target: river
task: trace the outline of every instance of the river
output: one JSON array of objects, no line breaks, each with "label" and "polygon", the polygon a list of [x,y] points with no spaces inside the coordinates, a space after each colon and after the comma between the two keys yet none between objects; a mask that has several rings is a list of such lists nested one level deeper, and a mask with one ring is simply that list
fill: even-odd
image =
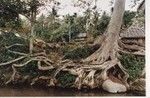
[{"label": "river", "polygon": [[17,96],[15,97],[19,96],[18,97],[25,96],[29,97],[36,96],[42,97],[47,96],[47,97],[49,96],[53,97],[51,96],[146,96],[143,94],[135,93],[131,92],[125,93],[115,94],[111,94],[106,92],[101,89],[87,90],[79,90],[81,91],[74,89],[70,89],[60,88],[56,88],[40,87],[1,87],[0,90],[0,97],[4,96],[6,97],[13,96],[13,97]]}]

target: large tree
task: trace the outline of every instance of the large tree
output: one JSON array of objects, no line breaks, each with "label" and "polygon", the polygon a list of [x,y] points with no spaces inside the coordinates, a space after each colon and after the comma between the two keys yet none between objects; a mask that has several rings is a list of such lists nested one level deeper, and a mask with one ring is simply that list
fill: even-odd
[{"label": "large tree", "polygon": [[114,10],[108,27],[107,34],[106,34],[104,39],[101,44],[101,47],[95,52],[90,56],[84,60],[82,61],[86,62],[90,62],[90,64],[95,64],[100,66],[101,67],[105,67],[103,73],[102,72],[102,77],[104,80],[108,78],[107,74],[106,74],[108,70],[114,66],[118,65],[124,74],[125,77],[122,77],[124,80],[126,82],[128,75],[125,71],[120,62],[118,59],[119,54],[118,53],[119,46],[118,45],[119,35],[121,28],[123,17],[125,9],[125,1],[127,0],[115,0]]}]

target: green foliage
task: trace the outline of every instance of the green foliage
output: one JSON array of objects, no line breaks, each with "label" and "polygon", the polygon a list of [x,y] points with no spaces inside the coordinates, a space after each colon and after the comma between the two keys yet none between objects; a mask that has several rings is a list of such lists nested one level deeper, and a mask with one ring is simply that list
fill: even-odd
[{"label": "green foliage", "polygon": [[17,43],[20,44],[25,44],[26,45],[27,44],[27,40],[26,40],[21,37],[17,37],[14,33],[10,32],[3,32],[0,36],[0,46],[7,46],[12,45]]},{"label": "green foliage", "polygon": [[67,38],[68,36],[68,29],[69,31],[68,26],[67,24],[62,24],[59,28],[50,33],[50,41],[54,42],[58,41],[62,41],[62,37],[63,39],[64,37]]},{"label": "green foliage", "polygon": [[60,72],[56,77],[56,78],[62,87],[71,87],[75,81],[76,77],[77,76],[72,75],[67,72]]},{"label": "green foliage", "polygon": [[[54,24],[51,16],[50,14],[48,17],[44,17],[43,14],[37,21],[35,29],[36,35],[36,36],[41,38],[46,41],[50,41],[55,40],[58,38],[56,36],[56,39],[53,37],[53,32],[55,36],[55,32],[57,36],[57,33],[59,36],[60,31],[59,33],[59,29],[61,25],[59,22],[54,22]],[[63,30],[63,27],[62,28]],[[58,31],[55,31],[56,30]]]},{"label": "green foliage", "polygon": [[12,60],[13,60],[13,59],[18,57],[19,56],[9,52],[8,51],[3,49],[3,50],[0,51],[0,63],[5,62]]},{"label": "green foliage", "polygon": [[125,54],[123,54],[120,59],[120,60],[122,64],[127,70],[129,74],[129,78],[130,80],[134,80],[138,78],[142,71],[145,65],[145,58],[141,57],[137,57],[133,55]]},{"label": "green foliage", "polygon": [[70,50],[64,54],[64,59],[69,59],[76,60],[80,60],[80,59],[88,57],[90,55],[96,51],[99,47],[98,46],[92,47],[86,45],[82,47],[78,47],[72,50]]},{"label": "green foliage", "polygon": [[131,26],[133,21],[131,20],[135,17],[136,13],[137,12],[125,11],[123,19],[123,23],[125,27],[127,27]]},{"label": "green foliage", "polygon": [[15,29],[13,28],[17,27],[21,25],[21,22],[19,18],[19,14],[26,12],[25,4],[26,3],[21,1],[21,0],[0,0],[0,27],[9,27]]},{"label": "green foliage", "polygon": [[41,38],[46,41],[55,42],[62,41],[62,38],[66,37],[64,38],[68,37],[69,27],[70,26],[66,23],[62,23],[60,24],[59,20],[55,21],[54,20],[54,16],[50,14],[48,17],[41,16],[37,21],[36,28],[35,26],[36,30],[35,28],[36,34],[36,36]]},{"label": "green foliage", "polygon": [[36,17],[36,15],[38,11],[37,9],[44,4],[44,1],[34,0],[0,0],[0,27],[4,27],[4,28],[8,27],[12,29],[15,29],[16,26],[18,30],[19,26],[21,26],[21,21],[19,17],[19,13],[20,14],[24,16],[30,20],[32,17],[32,21],[29,22],[33,22],[33,19],[34,13]]},{"label": "green foliage", "polygon": [[76,17],[75,21],[77,25],[76,27],[78,28],[78,32],[85,32],[86,19],[87,18],[79,16],[77,17]]},{"label": "green foliage", "polygon": [[5,46],[9,46],[17,43],[20,44],[24,44],[25,46],[19,47],[20,46],[15,46],[11,48],[10,49],[10,50],[23,52],[26,53],[24,52],[28,52],[28,47],[25,45],[27,45],[28,42],[24,39],[16,36],[14,35],[16,34],[12,33],[3,32],[0,36],[0,48],[1,46],[0,51],[0,62],[5,62],[13,59],[18,57],[19,55],[14,54],[9,52],[5,47]]},{"label": "green foliage", "polygon": [[111,16],[109,16],[104,12],[100,19],[98,21],[96,29],[97,29],[97,32],[95,32],[94,37],[95,37],[104,33],[107,28],[108,25],[111,18],[109,17]]},{"label": "green foliage", "polygon": [[85,21],[86,21],[84,17],[77,17],[76,13],[75,15],[69,16],[71,15],[66,15],[62,21],[59,20],[59,19],[55,21],[52,21],[52,15],[50,15],[47,17],[41,16],[38,20],[37,24],[36,25],[36,36],[42,38],[47,41],[54,42],[62,41],[62,39],[66,39],[64,40],[67,41],[69,40],[69,32],[71,32],[71,38],[74,39],[78,33],[83,32],[85,32],[85,27],[84,29]]},{"label": "green foliage", "polygon": [[20,19],[14,20],[13,19],[9,20],[6,21],[5,19],[1,17],[0,20],[0,27],[6,28],[10,28],[17,29],[20,27],[21,27],[21,20]]},{"label": "green foliage", "polygon": [[77,34],[85,32],[85,28],[86,18],[85,17],[77,16],[77,15],[75,12],[74,15],[70,16],[71,15],[67,15],[64,19],[65,23],[68,24],[68,33],[70,30],[71,34],[71,38],[73,39],[76,38]]}]

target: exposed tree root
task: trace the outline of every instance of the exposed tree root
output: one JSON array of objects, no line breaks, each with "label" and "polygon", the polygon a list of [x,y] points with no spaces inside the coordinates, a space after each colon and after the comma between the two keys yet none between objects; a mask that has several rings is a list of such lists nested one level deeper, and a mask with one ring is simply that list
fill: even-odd
[{"label": "exposed tree root", "polygon": [[124,76],[122,79],[119,75],[119,79],[122,80],[122,81],[127,88],[129,88],[129,83],[128,85],[127,79],[129,78],[129,74],[128,74],[126,69],[124,68],[120,62],[118,62],[118,65],[121,69],[122,72],[123,70]]},{"label": "exposed tree root", "polygon": [[122,40],[122,43],[127,44],[133,45],[137,45],[142,47],[146,46],[142,43],[137,42],[139,41],[133,40]]},{"label": "exposed tree root", "polygon": [[96,71],[97,70],[94,70],[90,71],[88,75],[84,78],[83,83],[83,84],[88,86],[92,88],[96,87],[95,86],[94,83],[95,85],[94,80],[94,75]]},{"label": "exposed tree root", "polygon": [[27,56],[27,54],[19,52],[8,50],[8,52],[19,55],[26,56]]},{"label": "exposed tree root", "polygon": [[131,50],[137,51],[144,50],[144,47],[134,44],[134,45],[125,44],[120,41],[119,43],[121,48]]},{"label": "exposed tree root", "polygon": [[11,82],[15,80],[15,76],[17,72],[14,66],[12,65],[13,72],[11,78],[4,84],[9,84]]},{"label": "exposed tree root", "polygon": [[[39,70],[43,71],[50,70],[55,68],[56,69],[53,75],[49,76],[50,77],[45,76],[41,76],[35,77],[32,81],[31,85],[35,84],[38,80],[45,80],[49,81],[47,85],[50,86],[55,86],[57,82],[56,78],[57,74],[61,71],[68,71],[69,73],[77,76],[75,81],[73,87],[80,89],[83,87],[87,87],[94,88],[99,87],[102,83],[104,81],[109,78],[108,75],[108,70],[117,65],[119,66],[122,71],[122,72],[127,78],[127,73],[125,71],[122,66],[117,59],[117,58],[106,61],[108,58],[102,60],[105,60],[105,62],[100,64],[89,64],[91,65],[83,64],[78,64],[78,65],[69,60],[65,60],[63,61],[57,62],[57,66],[53,66],[55,65],[53,61],[52,61],[44,55],[46,54],[44,53],[37,53],[39,54],[34,54],[26,56],[21,57],[21,59],[25,59],[26,57],[30,57],[30,59],[21,64],[13,64],[13,74],[7,83],[7,84],[11,82],[12,81],[14,81],[15,75],[17,71],[16,71],[15,67],[23,67],[27,65],[31,62],[33,61],[37,61],[37,65]],[[8,63],[2,64],[0,65],[5,65],[14,63],[19,60],[17,59],[18,60],[14,60]],[[98,71],[102,71],[98,74],[100,75],[95,76],[95,73]],[[121,79],[126,81],[128,79],[126,78],[121,77]],[[47,65],[45,66],[41,65],[44,63]],[[110,57],[113,58],[113,56]]]},{"label": "exposed tree root", "polygon": [[118,51],[122,53],[131,54],[139,56],[145,56],[145,50],[144,46],[140,46],[137,44],[133,45],[129,45],[122,42],[124,41],[119,41],[119,46],[120,46],[118,50]]},{"label": "exposed tree root", "polygon": [[33,59],[31,59],[22,64],[13,64],[15,68],[16,67],[22,67],[33,61]]},{"label": "exposed tree root", "polygon": [[82,85],[83,78],[85,75],[84,70],[79,68],[78,71],[78,76],[75,81],[74,86],[75,87],[79,89],[81,89]]},{"label": "exposed tree root", "polygon": [[141,51],[131,52],[121,49],[117,50],[122,53],[135,55],[138,56],[145,56],[145,51]]},{"label": "exposed tree root", "polygon": [[4,63],[1,63],[0,66],[3,66],[11,64],[23,59],[27,57],[26,56],[22,56],[18,58]]},{"label": "exposed tree root", "polygon": [[[87,59],[83,60],[84,62],[80,64],[81,63],[73,63],[73,61],[67,60],[59,60],[58,62],[54,62],[48,58],[45,52],[30,54],[26,54],[13,51],[8,51],[10,52],[21,55],[22,56],[18,58],[8,62],[2,63],[1,62],[0,66],[11,65],[12,65],[13,73],[11,77],[6,83],[7,84],[14,81],[16,76],[17,70],[16,68],[20,67],[20,68],[28,65],[30,62],[34,61],[38,62],[37,63],[38,70],[43,71],[51,70],[53,69],[55,70],[53,74],[49,76],[38,76],[34,78],[30,84],[33,85],[39,81],[40,80],[44,80],[48,81],[47,84],[47,86],[57,86],[57,81],[56,76],[62,71],[68,72],[71,74],[76,76],[76,78],[73,87],[80,89],[84,87],[88,87],[92,89],[94,88],[101,87],[103,82],[108,79],[110,78],[109,75],[110,73],[116,77],[122,84],[126,86],[126,88],[130,88],[129,87],[127,80],[129,76],[126,70],[121,64],[117,57],[118,57],[118,52],[123,52],[124,52],[124,49],[125,48],[130,49],[134,49],[135,51],[134,47],[127,47],[120,48],[120,50],[118,51],[118,48],[119,49],[117,44],[114,44],[114,47],[109,47],[110,43],[109,45],[104,45],[106,44],[102,43],[101,47],[95,52],[90,56]],[[28,58],[28,60],[23,62],[19,64],[17,62],[22,60]],[[138,55],[137,51],[133,53]],[[110,68],[111,70],[113,68],[114,70],[110,72]],[[107,42],[111,40],[105,40]],[[120,51],[122,49],[123,49],[123,51]],[[132,53],[130,52],[126,51],[129,53]],[[143,48],[139,48],[142,49],[143,51]],[[117,70],[118,72],[118,73],[116,72]],[[6,47],[9,48],[11,47]]]},{"label": "exposed tree root", "polygon": [[[43,66],[45,67],[41,66],[41,61],[38,61],[38,69],[40,70],[44,70],[42,71],[46,70],[50,70],[55,68],[53,66]],[[49,65],[49,63],[45,63],[48,64]]]},{"label": "exposed tree root", "polygon": [[139,76],[143,78],[144,78],[146,73],[145,70],[145,66],[144,68],[141,75]]},{"label": "exposed tree root", "polygon": [[53,77],[48,76],[50,77],[46,76],[42,76],[34,78],[30,84],[30,85],[34,85],[37,81],[42,80],[48,80],[50,82],[46,85],[51,86],[55,86],[56,82],[57,81],[51,78]]},{"label": "exposed tree root", "polygon": [[119,72],[117,76],[118,79],[122,81],[123,85],[127,86],[126,87],[126,88],[130,88],[129,87],[127,80],[129,77],[129,76],[125,68],[123,67],[118,59],[118,50],[117,52],[118,47],[117,43],[118,42],[114,43],[113,47],[110,47],[113,45],[108,44],[109,42],[110,44],[110,40],[108,39],[104,40],[107,42],[106,46],[103,41],[103,43],[101,47],[95,52],[90,56],[84,60],[82,61],[85,62],[91,61],[89,62],[91,66],[86,66],[85,68],[85,66],[82,68],[87,69],[92,69],[99,70],[97,69],[101,70],[101,74],[100,72],[99,77],[102,80],[100,81],[104,81],[108,79],[109,77],[108,78],[108,73],[109,69],[113,68],[117,68],[114,66],[118,66],[118,68],[114,70],[119,70]]},{"label": "exposed tree root", "polygon": [[11,47],[18,46],[25,46],[23,44],[19,44],[17,43],[9,46],[5,46],[6,49],[13,48]]}]

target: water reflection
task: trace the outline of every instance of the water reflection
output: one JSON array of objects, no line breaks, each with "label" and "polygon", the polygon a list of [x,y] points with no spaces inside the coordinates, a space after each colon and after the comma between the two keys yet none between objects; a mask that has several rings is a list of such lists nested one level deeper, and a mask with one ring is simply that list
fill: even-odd
[{"label": "water reflection", "polygon": [[47,88],[38,87],[34,88],[36,87],[22,87],[24,88],[20,87],[2,87],[4,88],[0,88],[0,96],[140,96],[141,94],[130,92],[126,93],[115,94],[111,94],[106,92],[101,89],[88,90],[84,90],[78,91],[80,90],[71,89],[55,88],[49,88],[45,87]]}]

